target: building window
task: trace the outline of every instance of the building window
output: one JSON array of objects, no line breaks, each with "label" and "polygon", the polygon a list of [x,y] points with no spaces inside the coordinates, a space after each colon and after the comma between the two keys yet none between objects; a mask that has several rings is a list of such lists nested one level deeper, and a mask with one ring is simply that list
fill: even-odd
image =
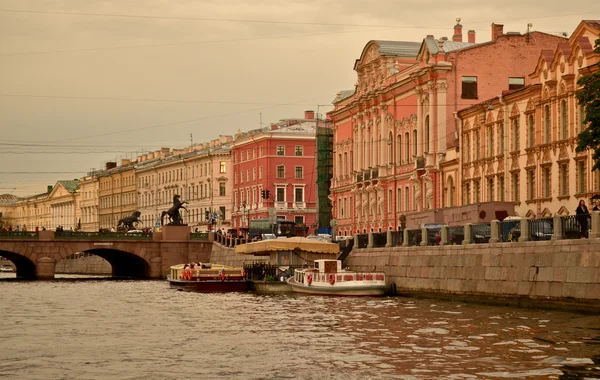
[{"label": "building window", "polygon": [[413,137],[412,135],[413,141],[413,155],[416,156],[417,154],[417,132],[415,129],[413,132]]},{"label": "building window", "polygon": [[401,204],[402,197],[402,189],[400,188],[397,189],[396,204],[396,211],[401,211],[402,202]]},{"label": "building window", "polygon": [[465,139],[465,146],[464,150],[465,162],[466,163],[471,161],[471,143],[470,138],[471,140],[471,135],[467,133],[465,136],[464,141]]},{"label": "building window", "polygon": [[285,154],[285,147],[281,145],[280,145],[276,147],[276,155],[280,156],[284,156]]},{"label": "building window", "polygon": [[509,77],[509,90],[515,90],[524,87],[524,83],[525,81],[523,77]]},{"label": "building window", "polygon": [[241,158],[242,163],[244,160],[244,152],[242,150],[241,154],[240,152]]},{"label": "building window", "polygon": [[263,147],[261,147],[263,146],[259,147],[259,157],[262,157],[263,155]]},{"label": "building window", "polygon": [[464,205],[468,205],[470,204],[471,194],[471,188],[470,183],[466,183],[465,185],[464,198],[464,202],[463,200]]},{"label": "building window", "polygon": [[424,144],[425,150],[424,148],[425,153],[428,153],[430,149],[429,144],[430,135],[429,120],[429,116],[426,116],[425,120],[424,131],[424,138],[425,140]]},{"label": "building window", "polygon": [[224,182],[220,182],[219,185],[219,195],[222,196],[226,196],[226,187]]},{"label": "building window", "polygon": [[409,195],[409,187],[405,187],[404,196],[404,211],[408,211],[409,209],[409,200],[410,202]]},{"label": "building window", "polygon": [[585,129],[585,110],[583,105],[581,105],[578,107],[579,111],[579,132],[583,132]]},{"label": "building window", "polygon": [[550,192],[551,186],[551,179],[550,175],[551,175],[550,167],[544,167],[542,170],[543,190],[543,195],[541,195],[545,198],[550,198],[551,196],[551,190]]},{"label": "building window", "polygon": [[568,138],[567,117],[567,104],[566,100],[562,100],[560,103],[561,109],[561,129],[562,139],[564,140]]},{"label": "building window", "polygon": [[504,122],[503,124],[502,122],[498,124],[499,146],[499,155],[503,155],[504,153]]},{"label": "building window", "polygon": [[493,202],[494,200],[494,182],[493,178],[488,178],[488,200],[489,202]]},{"label": "building window", "polygon": [[396,138],[396,147],[397,151],[396,156],[397,161],[399,164],[402,160],[402,138],[401,134],[398,134]]},{"label": "building window", "polygon": [[514,202],[518,202],[520,201],[519,186],[519,174],[518,172],[512,174],[512,197]]},{"label": "building window", "polygon": [[488,157],[493,157],[494,155],[494,133],[492,125],[487,127],[488,141]]},{"label": "building window", "polygon": [[409,134],[407,131],[405,134],[405,159],[407,163],[410,159],[410,149]]},{"label": "building window", "polygon": [[226,173],[226,163],[225,161],[221,161],[220,164],[220,173]]},{"label": "building window", "polygon": [[391,213],[392,211],[392,191],[390,188],[388,191],[388,213]]},{"label": "building window", "polygon": [[296,146],[295,149],[295,156],[303,156],[303,146]]},{"label": "building window", "polygon": [[276,190],[276,201],[279,202],[285,202],[285,188],[283,187],[277,187]]},{"label": "building window", "polygon": [[531,200],[535,199],[535,175],[533,170],[528,170],[527,173],[527,200]]},{"label": "building window", "polygon": [[297,202],[304,202],[304,189],[301,187],[296,187],[294,190],[294,201]]},{"label": "building window", "polygon": [[278,165],[277,168],[276,174],[277,178],[284,178],[285,176],[285,166],[283,165]]},{"label": "building window", "polygon": [[534,115],[529,113],[528,118],[528,147],[532,148],[535,144],[535,128]]},{"label": "building window", "polygon": [[294,223],[297,225],[305,224],[304,219],[305,221],[304,216],[300,215],[296,215],[295,217],[294,215]]},{"label": "building window", "polygon": [[460,96],[464,99],[477,99],[477,77],[473,76],[463,76],[462,79],[462,96]]},{"label": "building window", "polygon": [[546,144],[550,143],[551,129],[551,118],[550,107],[549,105],[545,105],[544,110],[544,130],[545,128],[544,136],[544,140]]},{"label": "building window", "polygon": [[479,160],[480,158],[480,138],[479,129],[475,131],[475,140],[474,144],[475,154],[474,156],[475,160]]},{"label": "building window", "polygon": [[295,178],[298,179],[302,179],[303,177],[303,167],[301,166],[296,166],[295,169]]},{"label": "building window", "polygon": [[561,196],[566,196],[568,193],[568,165],[566,164],[560,164],[559,169],[560,182],[560,186],[559,190]]},{"label": "building window", "polygon": [[474,203],[479,203],[480,201],[480,184],[479,180],[475,181],[474,182]]},{"label": "building window", "polygon": [[261,167],[263,166],[259,167],[259,179],[262,179],[263,177],[263,167]]},{"label": "building window", "polygon": [[222,220],[226,220],[226,207],[224,206],[220,206],[219,209],[219,215],[221,219]]},{"label": "building window", "polygon": [[504,202],[505,198],[504,197],[505,186],[504,181],[504,176],[502,175],[498,177],[498,189],[499,195],[498,197],[500,202]]},{"label": "building window", "polygon": [[253,159],[256,158],[256,148],[253,148]]},{"label": "building window", "polygon": [[512,132],[513,136],[513,152],[518,152],[521,148],[519,142],[519,118],[517,118],[512,120],[513,128]]},{"label": "building window", "polygon": [[255,181],[256,179],[256,168],[251,169],[253,170],[252,173],[252,180]]},{"label": "building window", "polygon": [[447,183],[448,195],[448,206],[450,207],[454,207],[454,194],[455,190],[454,187],[453,178],[452,177],[448,177]]},{"label": "building window", "polygon": [[577,182],[578,186],[577,193],[581,194],[586,192],[586,181],[585,162],[583,161],[578,161],[577,164]]}]

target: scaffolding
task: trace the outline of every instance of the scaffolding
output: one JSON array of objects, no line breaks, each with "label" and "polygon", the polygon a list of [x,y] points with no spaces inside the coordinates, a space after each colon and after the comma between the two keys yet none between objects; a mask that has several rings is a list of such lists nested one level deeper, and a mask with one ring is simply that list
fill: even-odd
[{"label": "scaffolding", "polygon": [[317,221],[319,229],[329,229],[332,216],[332,205],[329,197],[331,185],[331,181],[333,176],[333,130],[327,123],[326,126],[317,126],[316,131],[317,157],[317,179],[316,183],[317,191]]}]

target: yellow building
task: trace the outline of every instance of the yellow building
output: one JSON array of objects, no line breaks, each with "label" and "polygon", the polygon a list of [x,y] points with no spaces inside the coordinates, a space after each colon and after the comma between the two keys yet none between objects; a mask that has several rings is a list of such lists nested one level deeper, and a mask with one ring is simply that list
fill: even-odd
[{"label": "yellow building", "polygon": [[460,164],[445,166],[446,188],[451,188],[449,181],[453,172],[459,175],[459,187],[462,191],[459,201],[461,205],[484,202],[501,201],[513,201],[517,215],[531,217],[573,214],[580,200],[589,200],[592,195],[600,193],[600,173],[591,171],[593,160],[589,151],[579,153],[575,152],[578,134],[585,129],[583,108],[576,102],[577,81],[584,75],[598,70],[599,55],[593,51],[594,42],[600,33],[600,21],[582,21],[575,30],[567,43],[558,44],[555,50],[543,50],[534,71],[530,76],[534,84],[491,99],[458,112],[458,118],[461,125],[460,142]]},{"label": "yellow building", "polygon": [[100,229],[116,229],[119,220],[124,217],[129,216],[136,210],[137,204],[137,190],[134,171],[134,164],[129,160],[122,160],[121,165],[117,166],[115,162],[108,162],[105,170],[98,174],[98,220]]},{"label": "yellow building", "polygon": [[102,172],[91,172],[86,176],[79,180],[80,186],[80,203],[81,225],[80,227],[82,231],[89,232],[98,231],[100,227],[99,224],[98,208],[99,200],[99,174]]},{"label": "yellow building", "polygon": [[16,202],[19,198],[17,196],[10,194],[0,194],[0,231],[4,228],[8,228],[15,225],[13,225],[15,221],[14,216]]}]

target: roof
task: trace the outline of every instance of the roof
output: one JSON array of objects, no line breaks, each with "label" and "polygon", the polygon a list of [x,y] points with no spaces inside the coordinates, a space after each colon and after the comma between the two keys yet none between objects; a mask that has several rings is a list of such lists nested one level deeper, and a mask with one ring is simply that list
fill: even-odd
[{"label": "roof", "polygon": [[0,205],[12,205],[20,198],[12,194],[0,194]]},{"label": "roof", "polygon": [[334,103],[334,104],[350,97],[354,95],[355,91],[356,90],[345,90],[341,91],[337,94],[335,99],[333,99],[332,103]]},{"label": "roof", "polygon": [[380,55],[385,56],[390,56],[409,57],[413,58],[417,56],[420,48],[421,42],[398,41],[394,41],[376,40],[374,42],[378,44],[378,51]]},{"label": "roof", "polygon": [[63,180],[57,182],[66,189],[69,193],[73,193],[80,188],[80,186],[79,181],[75,180]]},{"label": "roof", "polygon": [[[443,44],[442,47],[445,52],[449,52],[477,45],[477,43],[462,42],[458,42],[449,40],[443,40]],[[431,54],[437,54],[439,51],[439,39],[427,38],[424,41],[428,49]]]},{"label": "roof", "polygon": [[583,20],[583,22],[597,29],[600,29],[600,20]]},{"label": "roof", "polygon": [[236,254],[269,254],[270,252],[281,251],[288,251],[298,249],[301,251],[308,252],[328,254],[339,254],[339,245],[334,243],[330,243],[312,239],[308,239],[304,237],[292,237],[290,238],[285,238],[271,239],[255,242],[245,244],[237,245],[235,249]]}]

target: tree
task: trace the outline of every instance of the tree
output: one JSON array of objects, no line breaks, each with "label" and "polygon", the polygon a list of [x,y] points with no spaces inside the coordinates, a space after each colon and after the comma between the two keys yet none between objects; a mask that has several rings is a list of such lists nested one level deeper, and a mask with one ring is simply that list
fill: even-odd
[{"label": "tree", "polygon": [[[585,115],[583,122],[587,126],[578,136],[578,143],[576,149],[577,153],[590,149],[594,150],[592,157],[594,164],[592,170],[600,169],[600,61],[596,66],[596,68],[592,68],[592,73],[584,76],[579,79],[577,83],[582,89],[576,93],[576,98],[579,104],[584,107]],[[600,55],[600,37],[595,42],[594,52]]]}]

